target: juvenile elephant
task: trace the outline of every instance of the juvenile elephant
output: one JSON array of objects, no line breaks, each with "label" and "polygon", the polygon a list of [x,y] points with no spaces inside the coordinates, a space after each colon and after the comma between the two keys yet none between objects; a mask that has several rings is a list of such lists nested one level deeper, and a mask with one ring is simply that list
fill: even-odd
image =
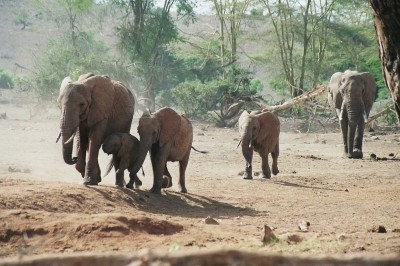
[{"label": "juvenile elephant", "polygon": [[116,185],[120,187],[124,187],[124,170],[128,169],[130,178],[130,180],[126,186],[127,188],[131,188],[135,185],[136,188],[140,187],[142,184],[136,173],[129,171],[135,162],[138,158],[139,144],[139,140],[134,136],[128,133],[113,133],[107,137],[102,146],[102,150],[108,155],[112,154],[113,156],[105,175],[106,176],[110,171],[113,166],[114,166],[116,173]]},{"label": "juvenile elephant", "polygon": [[[84,184],[89,185],[97,185],[101,180],[101,174],[98,162],[98,156],[99,150],[106,136],[114,132],[125,132],[129,133],[134,112],[135,100],[133,94],[123,83],[113,80],[106,76],[99,76],[89,73],[80,76],[77,82],[72,81],[70,77],[66,77],[63,81],[60,88],[60,93],[57,101],[61,110],[61,114],[60,125],[63,148],[63,156],[65,163],[72,165],[76,163],[75,167],[81,174],[84,179]],[[75,137],[77,144],[77,157],[72,157],[73,143]],[[86,152],[88,152],[88,159],[86,163]]]},{"label": "juvenile elephant", "polygon": [[137,172],[142,165],[146,157],[148,151],[150,151],[150,155],[153,171],[153,187],[149,190],[153,193],[161,194],[161,188],[172,186],[172,178],[167,168],[167,162],[170,161],[174,162],[179,160],[179,182],[180,192],[187,193],[185,182],[185,173],[190,155],[193,138],[193,130],[190,121],[185,117],[180,115],[170,108],[165,107],[153,113],[145,111],[139,121],[138,130],[140,138],[139,158],[131,169],[132,172]]},{"label": "juvenile elephant", "polygon": [[371,109],[375,100],[377,88],[375,81],[371,74],[367,72],[360,73],[356,71],[350,71],[348,70],[343,73],[339,72],[332,75],[328,88],[328,101],[332,109],[334,109],[339,119],[342,135],[344,147],[344,156],[350,158],[363,158],[362,146],[364,129]]},{"label": "juvenile elephant", "polygon": [[241,140],[240,141],[242,149],[242,153],[246,161],[245,171],[243,175],[243,179],[252,179],[252,166],[253,150],[259,153],[262,159],[262,177],[267,179],[271,178],[271,171],[268,162],[268,157],[270,152],[273,160],[272,165],[272,172],[275,176],[279,173],[278,166],[279,146],[280,122],[277,116],[270,112],[253,111],[250,113],[243,111],[238,122]]}]

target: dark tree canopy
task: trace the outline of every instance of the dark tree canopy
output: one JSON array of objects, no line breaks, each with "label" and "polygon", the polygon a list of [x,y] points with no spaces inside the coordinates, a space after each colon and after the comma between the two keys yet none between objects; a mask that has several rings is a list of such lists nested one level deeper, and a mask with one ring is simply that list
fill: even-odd
[{"label": "dark tree canopy", "polygon": [[391,92],[397,114],[398,122],[400,122],[400,90],[399,86],[400,70],[400,20],[398,19],[400,16],[400,1],[396,0],[369,0],[373,10],[375,27],[378,41],[380,59],[382,65],[382,69],[386,85]]}]

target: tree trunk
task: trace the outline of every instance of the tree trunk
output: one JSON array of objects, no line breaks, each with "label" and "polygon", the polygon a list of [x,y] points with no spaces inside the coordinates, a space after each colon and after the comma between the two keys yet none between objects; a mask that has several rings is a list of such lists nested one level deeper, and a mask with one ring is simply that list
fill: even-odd
[{"label": "tree trunk", "polygon": [[400,16],[400,1],[394,0],[370,0],[373,11],[375,27],[379,49],[379,54],[382,66],[382,70],[386,85],[391,92],[398,120],[400,124],[400,90],[399,86],[400,72],[400,20],[398,19]]}]

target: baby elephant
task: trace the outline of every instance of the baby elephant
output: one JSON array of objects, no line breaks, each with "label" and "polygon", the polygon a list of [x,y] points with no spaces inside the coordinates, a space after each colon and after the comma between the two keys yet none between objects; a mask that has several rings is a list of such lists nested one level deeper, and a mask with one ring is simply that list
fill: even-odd
[{"label": "baby elephant", "polygon": [[112,153],[113,157],[108,167],[105,175],[107,175],[111,170],[114,165],[116,173],[116,186],[123,187],[125,182],[124,177],[124,170],[128,168],[130,178],[129,183],[125,186],[128,188],[133,188],[133,184],[137,188],[142,185],[142,181],[138,178],[137,173],[131,172],[131,168],[134,163],[137,159],[139,147],[139,140],[135,137],[128,133],[113,133],[107,137],[102,146],[103,151],[109,155]]},{"label": "baby elephant", "polygon": [[243,178],[246,179],[252,179],[252,166],[253,150],[259,153],[262,159],[262,177],[267,179],[271,178],[271,171],[268,162],[268,157],[270,152],[273,160],[272,165],[272,173],[276,176],[279,172],[278,168],[279,144],[280,122],[277,116],[269,112],[253,111],[250,113],[243,111],[238,122],[241,139],[238,145],[241,143],[242,149],[242,153],[246,161],[246,166]]}]

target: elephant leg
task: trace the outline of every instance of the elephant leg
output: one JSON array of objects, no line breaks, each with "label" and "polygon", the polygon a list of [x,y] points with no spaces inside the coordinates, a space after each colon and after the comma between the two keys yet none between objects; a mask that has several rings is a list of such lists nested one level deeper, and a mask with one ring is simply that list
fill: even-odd
[{"label": "elephant leg", "polygon": [[91,143],[89,146],[89,150],[88,161],[86,166],[86,170],[83,184],[88,185],[98,185],[99,182],[101,182],[101,175],[100,168],[98,162],[98,157],[100,146],[100,144],[96,143]]},{"label": "elephant leg", "polygon": [[268,161],[268,153],[265,154],[261,156],[262,158],[262,178],[269,179],[271,178],[271,172]]},{"label": "elephant leg", "polygon": [[348,121],[347,114],[346,112],[343,116],[342,120],[340,120],[340,126],[342,134],[343,143],[344,147],[344,152],[343,157],[345,157],[346,158],[350,156],[350,151],[348,145]]},{"label": "elephant leg", "polygon": [[164,170],[163,177],[162,189],[163,188],[167,188],[172,187],[172,177],[168,170],[167,165],[166,163]]},{"label": "elephant leg", "polygon": [[250,163],[246,162],[245,170],[242,177],[244,178],[242,179],[253,179],[252,172],[252,165]]},{"label": "elephant leg", "polygon": [[115,185],[119,187],[124,187],[124,170],[120,168],[116,171],[116,180]]},{"label": "elephant leg", "polygon": [[279,139],[278,142],[276,145],[274,150],[271,154],[273,160],[272,165],[272,172],[275,176],[276,175],[279,173],[278,165],[279,149]]},{"label": "elephant leg", "polygon": [[75,165],[75,168],[81,175],[83,177],[85,176],[86,160],[87,143],[82,143],[82,141],[79,145],[77,157],[77,161]]},{"label": "elephant leg", "polygon": [[138,178],[137,174],[135,174],[131,172],[129,175],[130,179],[127,185],[125,186],[128,188],[133,189],[134,185],[136,187],[134,188],[139,188],[142,184],[141,180]]},{"label": "elephant leg", "polygon": [[162,178],[164,171],[164,170],[166,163],[166,153],[167,153],[166,149],[152,149],[150,154],[152,164],[153,172],[153,185],[151,189],[150,188],[150,193],[161,194],[162,184]]},{"label": "elephant leg", "polygon": [[188,156],[184,156],[186,157],[181,161],[179,163],[179,184],[178,182],[179,189],[181,193],[187,193],[187,190],[185,184],[185,175],[188,163],[189,158],[189,154]]},{"label": "elephant leg", "polygon": [[355,136],[354,147],[353,151],[352,158],[356,158],[360,159],[363,158],[362,146],[364,130],[365,125],[364,121],[359,121],[356,131]]}]

